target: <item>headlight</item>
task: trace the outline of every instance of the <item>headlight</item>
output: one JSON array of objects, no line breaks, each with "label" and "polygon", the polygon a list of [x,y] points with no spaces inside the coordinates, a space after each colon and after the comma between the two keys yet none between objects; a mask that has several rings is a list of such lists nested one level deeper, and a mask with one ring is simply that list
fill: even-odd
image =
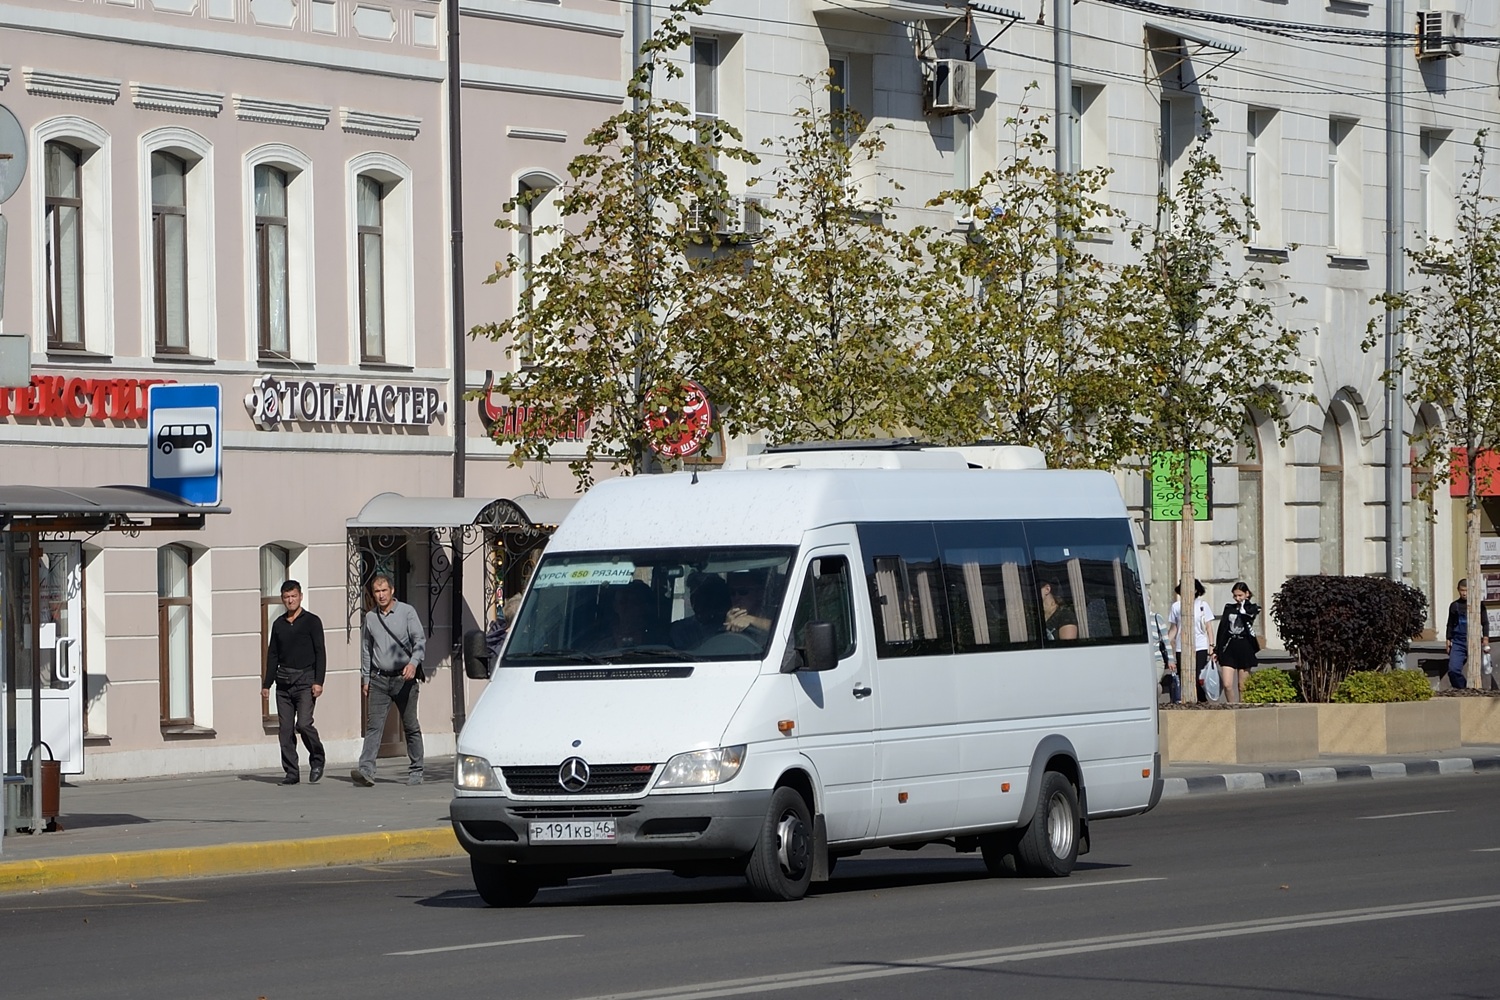
[{"label": "headlight", "polygon": [[458,788],[474,790],[501,790],[501,783],[496,777],[494,769],[486,759],[475,755],[459,754],[456,759],[455,772],[455,784]]},{"label": "headlight", "polygon": [[739,772],[745,756],[746,745],[739,745],[679,754],[669,760],[656,787],[681,787],[718,784],[729,781]]}]

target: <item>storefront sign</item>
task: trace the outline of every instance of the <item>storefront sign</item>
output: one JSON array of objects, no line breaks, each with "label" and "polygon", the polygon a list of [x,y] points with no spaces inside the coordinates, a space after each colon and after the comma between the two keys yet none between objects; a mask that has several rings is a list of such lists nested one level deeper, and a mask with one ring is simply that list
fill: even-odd
[{"label": "storefront sign", "polygon": [[1480,545],[1480,561],[1482,565],[1495,565],[1500,564],[1500,537],[1481,537],[1479,541]]},{"label": "storefront sign", "polygon": [[436,388],[388,383],[343,382],[287,380],[265,375],[243,400],[257,426],[267,430],[275,429],[285,422],[333,423],[420,426],[431,424],[447,411]]},{"label": "storefront sign", "polygon": [[581,442],[586,440],[590,421],[587,415],[581,410],[561,419],[547,419],[544,411],[537,407],[515,406],[500,402],[500,395],[494,387],[493,371],[487,371],[482,395],[478,403],[480,420],[486,431],[492,437],[513,440],[521,436],[523,431],[542,432],[548,440],[563,442]]},{"label": "storefront sign", "polygon": [[645,424],[648,433],[651,437],[650,447],[658,454],[667,457],[685,457],[696,453],[712,435],[713,410],[706,392],[700,384],[686,379],[681,386],[683,403],[680,410],[668,401],[669,393],[664,386],[654,394],[658,402],[649,403]]},{"label": "storefront sign", "polygon": [[145,418],[147,411],[147,390],[151,385],[168,384],[174,381],[169,379],[85,378],[62,375],[34,375],[26,387],[0,387],[0,417],[15,417],[19,419],[85,419],[95,421],[131,421]]},{"label": "storefront sign", "polygon": [[[1482,449],[1476,459],[1476,495],[1482,497],[1500,496],[1500,452],[1490,449]],[[1451,451],[1450,497],[1464,497],[1468,496],[1469,480],[1467,465],[1467,449],[1456,448]]]}]

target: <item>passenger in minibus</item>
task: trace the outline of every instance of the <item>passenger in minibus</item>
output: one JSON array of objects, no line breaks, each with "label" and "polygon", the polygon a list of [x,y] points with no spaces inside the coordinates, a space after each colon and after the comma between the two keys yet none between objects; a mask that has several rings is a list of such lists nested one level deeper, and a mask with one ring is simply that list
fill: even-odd
[{"label": "passenger in minibus", "polygon": [[1078,639],[1079,633],[1076,616],[1071,608],[1061,598],[1062,590],[1056,579],[1042,579],[1039,584],[1040,601],[1044,617],[1044,627],[1046,639],[1052,641],[1070,641]]},{"label": "passenger in minibus", "polygon": [[762,613],[766,583],[765,571],[742,571],[729,574],[728,582],[731,601],[731,605],[724,624],[729,631],[749,634],[758,639],[768,633],[771,627],[771,619]]},{"label": "passenger in minibus", "polygon": [[712,636],[726,631],[726,622],[731,603],[730,588],[724,578],[714,573],[696,574],[689,587],[692,614],[671,624],[670,632],[672,645],[681,650],[695,649]]},{"label": "passenger in minibus", "polygon": [[667,644],[668,634],[654,612],[652,591],[645,581],[636,579],[621,587],[604,587],[604,595],[611,601],[603,626],[586,645],[592,651],[620,649],[642,646],[658,646]]}]

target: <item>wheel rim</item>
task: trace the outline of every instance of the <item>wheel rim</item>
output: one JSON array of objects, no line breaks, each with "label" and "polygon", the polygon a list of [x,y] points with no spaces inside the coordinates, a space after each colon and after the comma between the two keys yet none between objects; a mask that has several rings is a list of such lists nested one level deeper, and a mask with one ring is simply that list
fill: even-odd
[{"label": "wheel rim", "polygon": [[788,812],[782,816],[777,826],[778,848],[778,861],[783,874],[794,881],[799,880],[807,869],[810,851],[806,827],[795,812]]},{"label": "wheel rim", "polygon": [[1056,791],[1049,800],[1047,815],[1047,830],[1049,845],[1053,855],[1061,860],[1067,858],[1072,854],[1076,825],[1071,808],[1065,795]]}]

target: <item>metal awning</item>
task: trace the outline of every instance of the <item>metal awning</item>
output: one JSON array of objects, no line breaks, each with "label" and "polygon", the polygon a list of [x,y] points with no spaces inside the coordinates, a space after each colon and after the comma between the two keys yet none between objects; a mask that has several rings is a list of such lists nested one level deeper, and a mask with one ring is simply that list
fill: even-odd
[{"label": "metal awning", "polygon": [[573,498],[553,498],[528,495],[513,499],[432,497],[408,497],[393,491],[377,495],[367,502],[356,517],[346,520],[347,528],[352,531],[365,531],[381,529],[434,529],[470,526],[497,529],[509,526],[551,529],[557,526],[576,502]]},{"label": "metal awning", "polygon": [[208,513],[230,514],[228,507],[204,507],[190,504],[171,494],[141,486],[125,485],[94,487],[49,487],[26,485],[0,485],[0,526],[19,532],[45,531],[50,532],[119,530],[135,531],[146,530],[200,529]]}]

